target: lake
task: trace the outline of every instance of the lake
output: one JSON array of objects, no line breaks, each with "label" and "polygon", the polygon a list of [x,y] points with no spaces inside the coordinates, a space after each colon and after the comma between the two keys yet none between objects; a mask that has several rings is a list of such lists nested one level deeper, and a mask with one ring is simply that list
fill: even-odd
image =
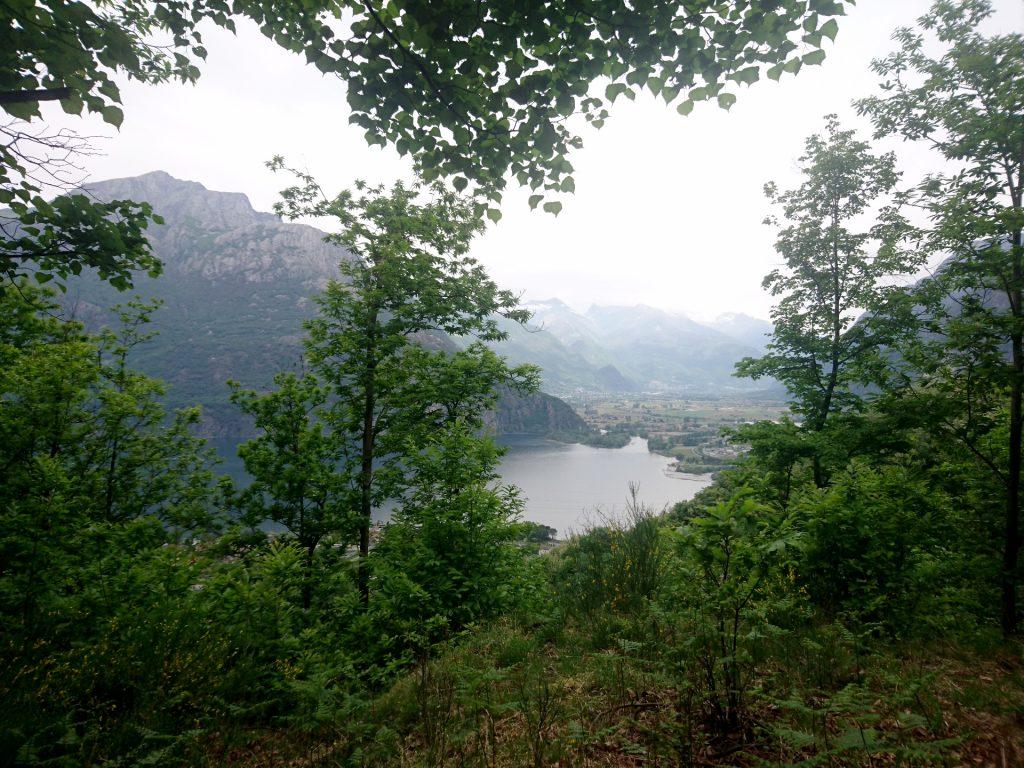
[{"label": "lake", "polygon": [[[509,449],[499,466],[503,482],[516,485],[521,489],[526,508],[525,518],[557,529],[560,537],[583,528],[590,522],[598,522],[605,516],[621,517],[625,511],[631,481],[638,484],[640,502],[657,511],[680,501],[690,499],[700,490],[710,484],[710,476],[678,475],[666,472],[672,459],[648,452],[646,440],[635,437],[623,448],[596,448],[578,444],[569,444],[533,437],[506,437],[499,441]],[[244,483],[246,474],[235,454],[235,441],[213,440],[212,444],[224,460],[221,471]]]},{"label": "lake", "polygon": [[506,438],[501,440],[509,449],[502,462],[500,470],[503,480],[520,488],[526,501],[526,518],[558,529],[560,538],[600,519],[601,515],[622,516],[628,498],[630,481],[639,484],[639,500],[656,511],[692,497],[711,482],[710,476],[665,474],[673,459],[648,452],[647,440],[635,437],[623,449],[595,448],[579,444],[568,444],[533,438]]}]

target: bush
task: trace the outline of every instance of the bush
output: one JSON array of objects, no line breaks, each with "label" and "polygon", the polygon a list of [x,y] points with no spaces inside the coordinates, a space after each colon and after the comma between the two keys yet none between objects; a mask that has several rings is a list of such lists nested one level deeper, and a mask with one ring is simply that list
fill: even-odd
[{"label": "bush", "polygon": [[791,596],[781,580],[786,551],[799,540],[788,519],[775,515],[770,508],[758,503],[747,489],[689,519],[680,530],[680,558],[684,567],[673,602],[663,612],[667,618],[682,620],[690,636],[684,642],[704,689],[702,699],[707,720],[721,733],[737,730],[746,707],[746,696],[757,669],[764,656],[768,640],[784,633],[783,620],[793,607]]},{"label": "bush", "polygon": [[665,532],[659,520],[650,509],[638,503],[637,488],[632,486],[624,520],[609,519],[606,524],[574,538],[559,552],[553,576],[561,605],[567,613],[580,616],[590,615],[598,611],[627,612],[635,611],[655,596],[661,584],[669,553],[665,543]]},{"label": "bush", "polygon": [[928,479],[900,466],[873,468],[855,460],[826,490],[809,490],[794,503],[806,529],[798,571],[800,581],[814,602],[832,616],[844,614],[862,623],[877,624],[889,633],[902,634],[915,630],[923,614],[932,612],[950,583],[947,579],[951,555],[944,546],[956,538],[948,520],[949,500],[929,486]]}]

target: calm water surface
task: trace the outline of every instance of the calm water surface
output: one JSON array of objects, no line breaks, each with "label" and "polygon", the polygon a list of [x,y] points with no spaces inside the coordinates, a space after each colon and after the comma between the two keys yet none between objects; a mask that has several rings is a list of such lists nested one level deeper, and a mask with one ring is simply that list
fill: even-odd
[{"label": "calm water surface", "polygon": [[[710,483],[710,476],[674,475],[665,473],[672,459],[648,452],[646,439],[634,438],[627,446],[618,449],[598,448],[528,437],[503,437],[500,442],[509,448],[499,467],[503,482],[516,485],[521,489],[526,507],[525,518],[556,528],[561,538],[607,516],[621,517],[624,513],[631,480],[639,485],[639,498],[644,504],[658,511],[677,502],[689,499]],[[224,461],[220,470],[244,484],[246,475],[235,453],[235,441],[211,440]]]},{"label": "calm water surface", "polygon": [[639,484],[639,500],[655,510],[692,498],[698,491],[710,484],[710,476],[682,476],[665,474],[672,459],[648,452],[647,440],[635,438],[625,447],[618,449],[600,448],[528,438],[505,438],[501,441],[509,448],[500,469],[503,480],[520,488],[526,501],[526,518],[557,528],[561,538],[573,530],[579,530],[589,522],[598,522],[603,515],[621,516],[624,511],[631,481]]}]

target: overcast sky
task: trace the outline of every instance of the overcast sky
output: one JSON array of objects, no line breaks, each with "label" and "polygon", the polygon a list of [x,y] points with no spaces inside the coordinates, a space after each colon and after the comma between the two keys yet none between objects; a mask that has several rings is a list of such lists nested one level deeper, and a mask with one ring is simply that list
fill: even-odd
[{"label": "overcast sky", "polygon": [[[762,276],[776,265],[772,231],[761,223],[767,209],[761,186],[770,179],[785,187],[796,182],[795,163],[806,136],[821,129],[823,115],[834,111],[851,127],[867,128],[850,107],[851,100],[872,92],[876,81],[869,69],[870,61],[892,50],[891,30],[911,23],[928,8],[927,0],[861,0],[845,19],[824,64],[778,82],[765,81],[741,90],[737,104],[727,113],[712,104],[701,104],[686,118],[649,95],[617,101],[603,130],[583,129],[584,148],[574,153],[576,191],[557,218],[527,208],[528,191],[510,186],[503,205],[504,218],[477,241],[473,251],[500,284],[533,299],[557,297],[580,309],[597,304],[647,304],[705,319],[733,310],[767,318],[772,300],[760,287]],[[70,119],[51,107],[45,112],[52,122],[103,137],[93,142],[103,154],[87,159],[85,168],[92,180],[134,175],[159,169],[217,190],[245,192],[256,208],[269,211],[283,182],[262,166],[275,153],[315,173],[330,192],[357,180],[388,181],[409,175],[409,163],[390,149],[367,148],[360,129],[349,126],[343,86],[264,38],[253,25],[239,24],[238,36],[211,27],[204,35],[209,54],[198,85],[123,86],[125,121],[119,133],[94,119]],[[994,0],[998,12],[986,31],[1024,30],[1024,0]],[[920,148],[899,144],[897,148],[907,180],[936,167],[936,159]]]}]

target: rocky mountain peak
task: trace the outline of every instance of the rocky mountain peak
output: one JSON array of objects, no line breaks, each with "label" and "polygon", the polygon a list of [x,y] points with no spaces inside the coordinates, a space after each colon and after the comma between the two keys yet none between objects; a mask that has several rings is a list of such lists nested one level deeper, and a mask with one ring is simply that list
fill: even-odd
[{"label": "rocky mountain peak", "polygon": [[240,278],[249,283],[296,280],[312,287],[321,287],[329,279],[337,276],[339,263],[352,258],[344,248],[324,242],[324,233],[308,225],[284,222],[275,214],[255,210],[245,194],[234,192],[211,191],[198,182],[178,179],[163,171],[154,171],[140,176],[96,182],[83,186],[84,191],[102,200],[127,199],[148,202],[165,222],[149,229],[150,242],[169,274],[196,274],[208,279]]},{"label": "rocky mountain peak", "polygon": [[165,218],[169,225],[178,225],[190,221],[205,227],[232,229],[247,225],[280,223],[279,218],[275,214],[256,211],[245,194],[236,192],[211,191],[199,182],[177,179],[161,169],[137,176],[103,181],[87,184],[82,188],[88,193],[104,200],[121,199],[143,200],[150,203],[156,212]]}]

